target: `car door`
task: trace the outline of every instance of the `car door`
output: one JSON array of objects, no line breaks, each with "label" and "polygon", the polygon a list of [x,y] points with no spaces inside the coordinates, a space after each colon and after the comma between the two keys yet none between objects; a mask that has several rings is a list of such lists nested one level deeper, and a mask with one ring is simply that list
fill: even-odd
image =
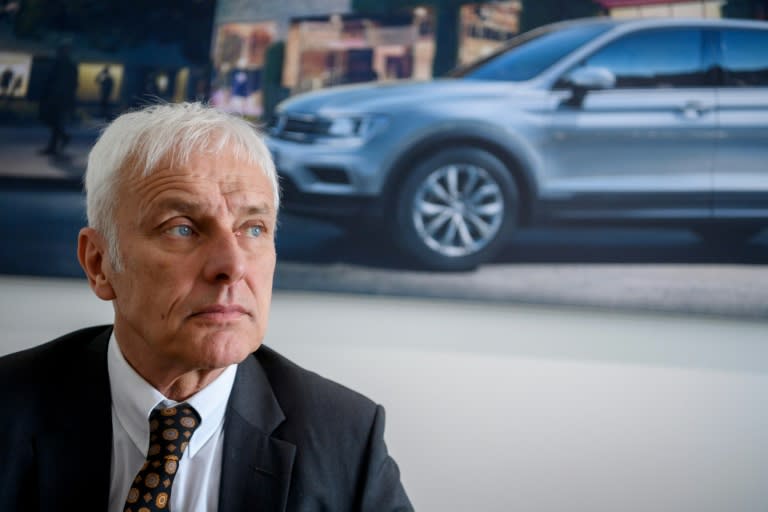
[{"label": "car door", "polygon": [[703,29],[695,27],[641,29],[618,37],[592,53],[564,75],[555,89],[566,83],[568,74],[583,66],[608,70],[615,78],[615,86],[605,89],[588,91],[580,104],[562,104],[553,114],[548,148],[544,151],[546,163],[545,193],[568,198],[582,214],[626,218],[703,218],[711,216],[712,169],[715,149],[715,94],[712,80],[710,44]]},{"label": "car door", "polygon": [[768,219],[768,30],[731,28],[720,31],[720,60],[723,80],[722,86],[717,88],[719,137],[715,161],[714,184],[715,216],[722,218],[735,217]]}]

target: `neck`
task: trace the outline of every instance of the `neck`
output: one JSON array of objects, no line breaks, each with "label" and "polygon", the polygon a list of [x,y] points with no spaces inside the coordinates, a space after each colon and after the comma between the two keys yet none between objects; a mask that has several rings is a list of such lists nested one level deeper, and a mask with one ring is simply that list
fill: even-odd
[{"label": "neck", "polygon": [[144,377],[148,382],[165,396],[170,399],[179,402],[185,401],[212,382],[223,373],[224,367],[211,370],[199,370],[188,372],[166,382],[162,381],[158,381],[154,382]]},{"label": "neck", "polygon": [[137,374],[166,397],[177,402],[185,401],[212,382],[223,373],[226,367],[214,368],[197,368],[181,365],[177,359],[167,360],[151,356],[147,350],[137,349],[134,344],[123,342],[131,334],[126,332],[117,332],[119,326],[115,324],[115,332],[117,344],[124,358]]}]

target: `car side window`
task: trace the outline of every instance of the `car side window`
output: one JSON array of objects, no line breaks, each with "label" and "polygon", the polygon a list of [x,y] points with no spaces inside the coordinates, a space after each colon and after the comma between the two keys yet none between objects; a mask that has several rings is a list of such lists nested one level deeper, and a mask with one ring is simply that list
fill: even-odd
[{"label": "car side window", "polygon": [[768,31],[761,30],[726,29],[721,32],[721,66],[723,70],[723,77],[725,86],[732,87],[763,87],[768,86]]},{"label": "car side window", "polygon": [[504,52],[465,68],[457,70],[452,76],[479,80],[522,81],[532,79],[546,69],[580,46],[609,29],[609,25],[600,23],[583,26],[574,26],[558,30],[550,29],[537,35],[529,36],[523,35],[514,46]]},{"label": "car side window", "polygon": [[692,28],[674,29],[643,30],[619,38],[609,43],[582,61],[581,65],[585,66],[606,68],[614,74],[616,79],[615,88],[666,88],[708,86],[710,82],[704,59],[704,39],[702,30]]}]

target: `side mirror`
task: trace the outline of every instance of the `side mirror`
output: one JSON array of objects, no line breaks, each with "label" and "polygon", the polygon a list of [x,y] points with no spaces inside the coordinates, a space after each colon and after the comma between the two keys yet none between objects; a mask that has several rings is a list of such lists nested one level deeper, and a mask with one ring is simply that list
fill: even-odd
[{"label": "side mirror", "polygon": [[616,77],[611,71],[606,68],[600,67],[582,67],[573,71],[569,77],[569,81],[573,86],[589,90],[609,89],[615,87],[616,81]]},{"label": "side mirror", "polygon": [[565,103],[570,106],[581,107],[588,91],[593,90],[612,89],[616,84],[616,78],[614,74],[606,68],[600,67],[592,67],[589,66],[576,69],[567,77],[567,81],[570,85],[572,89],[572,95]]}]

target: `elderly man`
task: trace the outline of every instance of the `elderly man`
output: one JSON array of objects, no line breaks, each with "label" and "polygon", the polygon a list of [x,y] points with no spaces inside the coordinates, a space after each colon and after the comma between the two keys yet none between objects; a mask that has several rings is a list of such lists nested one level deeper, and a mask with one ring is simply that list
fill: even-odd
[{"label": "elderly man", "polygon": [[383,440],[384,409],[358,394],[300,368],[261,343],[267,327],[276,254],[274,240],[279,197],[275,168],[260,137],[249,123],[198,104],[157,105],[119,117],[105,130],[89,156],[86,178],[88,226],[79,233],[78,257],[94,293],[114,306],[114,325],[81,329],[41,346],[0,359],[0,508],[4,511],[229,511],[387,511],[412,509]]}]

